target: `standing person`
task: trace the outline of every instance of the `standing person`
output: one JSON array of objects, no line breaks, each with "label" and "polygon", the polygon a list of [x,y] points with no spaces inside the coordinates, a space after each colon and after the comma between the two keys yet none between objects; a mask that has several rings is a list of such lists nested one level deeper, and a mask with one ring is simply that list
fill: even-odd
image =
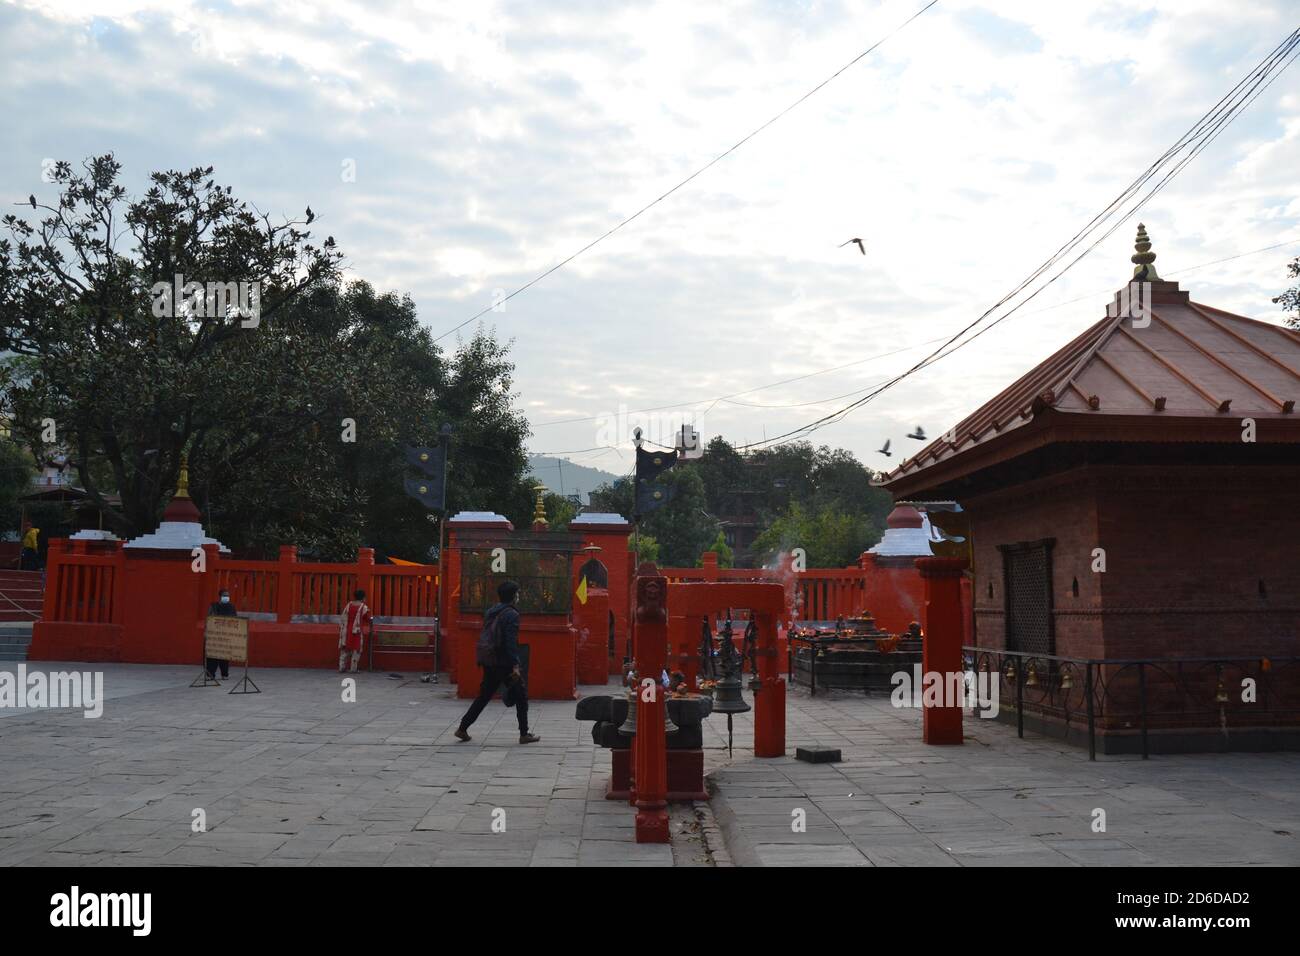
[{"label": "standing person", "polygon": [[454,735],[461,741],[471,740],[468,730],[504,682],[509,686],[508,694],[514,700],[521,744],[536,742],[541,738],[528,730],[528,702],[522,678],[518,653],[518,634],[521,618],[516,606],[520,587],[514,581],[504,581],[498,588],[499,603],[494,605],[485,613],[483,633],[479,640],[476,656],[483,671],[479,694],[462,719]]},{"label": "standing person", "polygon": [[[228,590],[220,589],[218,601],[210,605],[208,616],[225,617],[238,617],[237,613],[231,602]],[[229,660],[214,658],[207,658],[206,665],[209,679],[215,680],[217,667],[220,667],[222,679],[229,679]]]},{"label": "standing person", "polygon": [[365,602],[365,590],[357,589],[354,594],[354,600],[348,603],[341,616],[339,645],[340,651],[339,672],[344,673],[349,652],[351,652],[350,672],[356,673],[361,655],[363,640],[363,627],[372,623],[372,615]]},{"label": "standing person", "polygon": [[40,529],[31,525],[23,536],[21,544],[20,563],[20,570],[39,570],[39,539]]}]

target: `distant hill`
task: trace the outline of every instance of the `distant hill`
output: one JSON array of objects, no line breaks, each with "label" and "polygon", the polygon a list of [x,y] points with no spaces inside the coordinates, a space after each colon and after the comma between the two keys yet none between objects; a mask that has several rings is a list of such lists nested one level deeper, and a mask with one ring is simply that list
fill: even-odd
[{"label": "distant hill", "polygon": [[550,491],[567,494],[580,494],[584,504],[589,503],[589,493],[601,484],[614,482],[619,476],[602,470],[573,463],[565,459],[548,456],[530,456],[528,460],[528,473],[542,482]]}]

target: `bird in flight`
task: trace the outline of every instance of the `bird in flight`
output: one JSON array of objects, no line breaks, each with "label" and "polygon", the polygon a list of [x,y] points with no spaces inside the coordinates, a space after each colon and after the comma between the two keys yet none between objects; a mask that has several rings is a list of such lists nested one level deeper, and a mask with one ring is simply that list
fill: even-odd
[{"label": "bird in flight", "polygon": [[850,244],[856,243],[862,253],[865,257],[865,248],[863,240],[855,237],[842,244],[837,248],[842,248]]},{"label": "bird in flight", "polygon": [[892,453],[889,451],[891,440],[887,439],[882,448],[878,450],[878,453],[884,455],[888,457],[892,457]]},{"label": "bird in flight", "polygon": [[907,437],[917,440],[925,441],[926,437],[923,429],[921,426],[917,426],[914,433],[909,433]]}]

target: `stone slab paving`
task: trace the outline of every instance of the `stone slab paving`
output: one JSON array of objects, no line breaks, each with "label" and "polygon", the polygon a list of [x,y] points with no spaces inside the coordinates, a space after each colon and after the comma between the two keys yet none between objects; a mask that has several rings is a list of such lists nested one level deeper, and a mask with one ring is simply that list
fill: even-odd
[{"label": "stone slab paving", "polygon": [[[47,670],[102,669],[106,702],[102,717],[86,720],[79,711],[0,709],[0,865],[537,865],[672,865],[670,846],[635,844],[631,807],[603,799],[610,756],[590,743],[590,724],[575,721],[573,702],[531,702],[532,723],[542,742],[520,747],[514,713],[495,700],[471,730],[474,740],[461,744],[451,736],[468,702],[455,699],[453,684],[421,684],[414,674],[395,681],[384,674],[357,674],[357,703],[343,703],[338,674],[319,670],[265,669],[253,673],[262,694],[228,695],[233,680],[218,688],[189,688],[197,667],[27,664]],[[206,833],[190,829],[196,808],[206,813]],[[494,811],[504,812],[505,832],[493,832]]]},{"label": "stone slab paving", "polygon": [[[1086,752],[1036,737],[1018,741],[1012,727],[968,717],[966,745],[939,749],[920,744],[920,713],[857,695],[789,693],[788,744],[839,746],[846,760],[836,765],[752,758],[752,713],[735,717],[737,751],[727,756],[725,719],[718,715],[705,722],[706,762],[716,794],[710,813],[673,810],[674,846],[637,845],[629,806],[603,799],[610,753],[592,746],[589,723],[575,721],[573,702],[533,702],[533,723],[543,742],[520,747],[513,712],[494,700],[463,745],[450,736],[465,706],[450,684],[426,685],[411,677],[358,674],[356,703],[343,703],[337,673],[273,668],[254,672],[262,695],[230,695],[222,688],[188,688],[197,668],[94,664],[105,674],[103,717],[86,720],[79,711],[0,710],[0,865],[535,865],[710,865],[723,857],[738,865],[1103,865],[1300,863],[1300,754],[1189,755],[1087,760]],[[1107,812],[1107,832],[1092,833],[1092,811]],[[807,832],[793,833],[791,810],[805,811]],[[193,811],[203,809],[207,832],[192,833]],[[493,832],[493,810],[505,812],[506,832]],[[614,688],[587,687],[583,693],[612,693]]]},{"label": "stone slab paving", "polygon": [[[1170,755],[1087,759],[1087,751],[1030,734],[1020,741],[1012,725],[966,716],[966,743],[959,747],[929,747],[921,743],[920,711],[892,708],[887,698],[839,692],[813,697],[791,688],[787,702],[787,757],[759,761],[752,757],[752,713],[735,716],[737,749],[730,759],[725,749],[725,719],[716,717],[706,722],[706,768],[717,792],[712,807],[737,865],[996,866],[1300,865],[1300,753]],[[840,747],[844,760],[836,764],[809,764],[792,759],[796,745]],[[1093,810],[1106,811],[1106,832],[1093,832]],[[806,832],[792,832],[793,810],[804,810]]]}]

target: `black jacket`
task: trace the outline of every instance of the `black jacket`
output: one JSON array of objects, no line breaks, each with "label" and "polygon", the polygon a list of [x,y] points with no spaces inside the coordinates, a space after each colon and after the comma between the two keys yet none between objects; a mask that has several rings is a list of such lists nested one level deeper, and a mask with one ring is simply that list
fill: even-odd
[{"label": "black jacket", "polygon": [[500,640],[498,646],[497,667],[512,668],[519,665],[518,646],[518,636],[520,624],[520,614],[514,606],[498,603],[489,608],[485,615],[485,627],[500,614],[499,629]]},{"label": "black jacket", "polygon": [[218,601],[211,604],[208,612],[208,616],[237,617],[238,615],[233,603],[224,603]]}]

